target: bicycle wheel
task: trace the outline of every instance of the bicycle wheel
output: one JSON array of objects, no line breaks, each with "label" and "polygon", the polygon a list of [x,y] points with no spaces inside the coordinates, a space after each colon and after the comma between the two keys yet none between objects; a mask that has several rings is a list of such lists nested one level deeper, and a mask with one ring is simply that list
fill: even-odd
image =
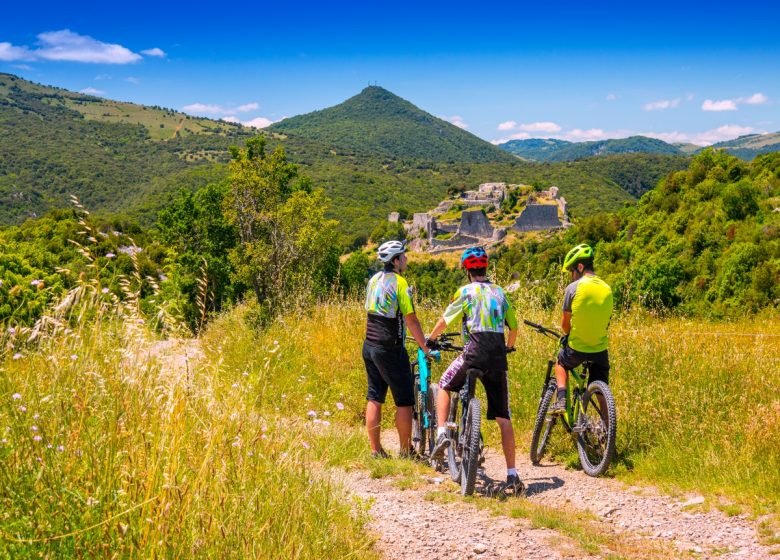
[{"label": "bicycle wheel", "polygon": [[614,398],[608,385],[601,381],[593,381],[588,387],[577,424],[578,428],[582,430],[577,437],[577,444],[579,459],[585,473],[594,477],[604,473],[608,468],[615,451],[616,427],[616,412]]},{"label": "bicycle wheel", "polygon": [[464,434],[463,457],[461,463],[461,495],[468,496],[474,493],[477,472],[480,453],[481,427],[480,402],[478,398],[474,397],[469,401],[466,419],[464,425]]},{"label": "bicycle wheel", "polygon": [[531,441],[530,458],[533,465],[538,465],[542,459],[552,430],[557,420],[557,416],[547,414],[550,405],[556,394],[557,385],[554,379],[551,379],[540,400],[535,422]]},{"label": "bicycle wheel", "polygon": [[421,392],[419,378],[414,381],[414,406],[412,422],[412,446],[419,456],[424,453],[425,447],[425,443],[426,434],[423,428],[423,416],[425,408],[424,397]]},{"label": "bicycle wheel", "polygon": [[459,431],[457,426],[459,426],[459,420],[458,411],[460,399],[456,391],[450,398],[450,410],[448,420],[456,425],[456,427],[448,429],[448,434],[450,437],[450,444],[447,449],[448,463],[448,467],[451,477],[454,482],[459,483],[461,479],[461,465],[459,459],[462,453],[459,453],[460,443]]}]

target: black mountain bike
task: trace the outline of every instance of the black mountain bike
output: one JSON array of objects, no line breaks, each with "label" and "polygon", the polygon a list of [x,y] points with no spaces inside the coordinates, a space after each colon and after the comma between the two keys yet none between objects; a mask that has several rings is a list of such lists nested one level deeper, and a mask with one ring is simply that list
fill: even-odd
[{"label": "black mountain bike", "polygon": [[[615,451],[616,427],[616,411],[614,398],[608,385],[601,381],[594,381],[587,385],[589,362],[583,362],[581,371],[569,370],[569,383],[567,383],[566,410],[562,415],[548,415],[548,410],[557,393],[557,383],[552,371],[556,360],[555,356],[548,363],[531,441],[530,457],[533,464],[538,465],[543,457],[552,430],[558,419],[575,441],[580,462],[585,473],[594,477],[604,473],[608,468]],[[526,320],[523,322],[542,335],[560,341],[561,333]]]},{"label": "black mountain bike", "polygon": [[[440,351],[455,351],[461,348],[452,346],[451,339],[461,333],[445,333],[439,336],[437,349],[426,355],[422,349],[418,348],[417,353],[417,359],[411,363],[414,380],[414,402],[412,428],[412,446],[419,457],[430,456],[436,443],[437,424],[436,417],[436,395],[438,387],[432,383],[431,372],[432,360],[439,361],[441,356]],[[408,340],[413,341],[412,337],[407,337]]]}]

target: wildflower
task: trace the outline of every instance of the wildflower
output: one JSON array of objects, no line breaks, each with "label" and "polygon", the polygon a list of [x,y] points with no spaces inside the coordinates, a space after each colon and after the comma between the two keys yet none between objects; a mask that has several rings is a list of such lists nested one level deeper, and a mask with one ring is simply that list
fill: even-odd
[{"label": "wildflower", "polygon": [[22,405],[21,405],[17,408],[22,412],[26,412],[27,410],[26,406]]},{"label": "wildflower", "polygon": [[107,253],[106,253],[105,257],[109,259],[114,258],[116,256],[113,252],[109,252]]},{"label": "wildflower", "polygon": [[314,410],[310,410],[307,412],[307,416],[314,417],[318,416],[317,415],[317,414]]},{"label": "wildflower", "polygon": [[60,452],[64,452],[65,449],[63,445],[59,445],[58,447],[57,445],[57,451]]},{"label": "wildflower", "polygon": [[110,290],[106,287],[105,287],[100,291],[104,294],[108,294]]},{"label": "wildflower", "polygon": [[48,449],[52,449],[53,447],[54,446],[50,443],[46,445],[47,450]]},{"label": "wildflower", "polygon": [[287,395],[286,394],[282,394],[281,397],[282,399],[286,399],[287,397]]},{"label": "wildflower", "polygon": [[144,319],[140,318],[136,320],[139,325],[143,325],[145,323]]},{"label": "wildflower", "polygon": [[36,425],[32,425],[31,427],[31,431],[36,432],[38,431],[38,427]]},{"label": "wildflower", "polygon": [[241,443],[240,438],[241,437],[237,436],[236,437],[232,443],[232,446],[235,447],[240,447]]},{"label": "wildflower", "polygon": [[343,403],[339,402],[338,401],[335,405],[338,410],[344,410],[345,407]]},{"label": "wildflower", "polygon": [[37,420],[39,418],[39,414],[36,413],[33,417],[33,420]]},{"label": "wildflower", "polygon": [[321,420],[317,418],[316,417],[313,421],[314,424],[318,424],[322,423],[322,420]]},{"label": "wildflower", "polygon": [[16,333],[16,329],[14,327],[10,327],[8,328],[8,332],[10,335],[14,335]]},{"label": "wildflower", "polygon": [[88,497],[86,501],[86,505],[91,507],[99,504],[99,500],[96,499],[92,497]]},{"label": "wildflower", "polygon": [[239,388],[239,384],[237,383],[233,383],[232,386],[233,389],[235,389]]},{"label": "wildflower", "polygon": [[268,439],[267,435],[266,434],[262,434],[261,437],[261,439]]},{"label": "wildflower", "polygon": [[4,437],[1,441],[0,439],[0,443],[5,444],[9,443],[7,442],[9,441],[5,438]]},{"label": "wildflower", "polygon": [[30,285],[34,287],[38,286],[41,282],[41,281],[37,279],[30,281]]},{"label": "wildflower", "polygon": [[17,392],[12,395],[12,399],[15,400],[21,400],[22,397],[20,393]]},{"label": "wildflower", "polygon": [[75,354],[71,354],[73,355],[70,355],[70,359],[73,361],[77,360],[78,358],[79,357]]},{"label": "wildflower", "polygon": [[35,435],[33,438],[33,440],[37,442],[42,440],[42,437],[39,435]]},{"label": "wildflower", "polygon": [[309,444],[307,442],[303,441],[301,444],[303,448],[308,449],[310,448]]},{"label": "wildflower", "polygon": [[242,376],[245,377],[247,377],[249,375],[247,371],[243,371],[245,372],[242,372]]},{"label": "wildflower", "polygon": [[254,454],[253,451],[249,451],[247,454],[248,457],[253,457]]},{"label": "wildflower", "polygon": [[12,358],[14,359],[12,360],[17,360],[23,357],[22,354],[17,352],[17,353],[14,354]]},{"label": "wildflower", "polygon": [[325,420],[323,420],[322,423],[324,426],[330,426],[331,423],[329,421]]},{"label": "wildflower", "polygon": [[329,417],[331,415],[330,411],[324,411],[323,414],[324,416]]}]

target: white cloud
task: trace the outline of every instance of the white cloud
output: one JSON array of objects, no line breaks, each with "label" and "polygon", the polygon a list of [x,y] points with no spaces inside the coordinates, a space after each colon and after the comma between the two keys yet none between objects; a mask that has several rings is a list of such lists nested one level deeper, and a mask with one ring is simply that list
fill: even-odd
[{"label": "white cloud", "polygon": [[149,56],[163,58],[168,55],[161,49],[156,47],[155,48],[147,49],[140,51],[142,55],[143,54]]},{"label": "white cloud", "polygon": [[227,107],[215,104],[211,104],[195,103],[182,107],[182,111],[193,114],[210,115],[220,115],[235,116],[235,113],[253,111],[259,109],[260,105],[256,102],[252,102],[233,107]]},{"label": "white cloud", "polygon": [[491,143],[495,145],[505,143],[511,140],[523,140],[531,138],[530,134],[526,132],[520,132],[503,138],[492,140]]},{"label": "white cloud", "polygon": [[609,101],[614,101],[618,99],[618,97],[617,95],[613,93],[609,93],[608,95],[607,93],[606,100]]},{"label": "white cloud", "polygon": [[8,42],[0,42],[0,61],[5,61],[30,60],[34,60],[34,57],[28,48],[24,46],[15,46]]},{"label": "white cloud", "polygon": [[133,84],[136,85],[140,84],[140,79],[132,76],[125,78],[125,81]]},{"label": "white cloud", "polygon": [[255,110],[259,109],[259,104],[255,102],[250,102],[252,103],[243,104],[236,108],[237,113],[238,112],[246,112]]},{"label": "white cloud", "polygon": [[703,103],[701,107],[702,111],[712,111],[716,112],[725,111],[734,111],[738,109],[734,100],[724,100],[714,101],[707,98]]},{"label": "white cloud", "polygon": [[94,80],[98,81],[107,80],[111,80],[113,76],[103,73],[105,74],[99,74],[95,76]]},{"label": "white cloud", "polygon": [[690,102],[694,100],[695,96],[693,93],[687,93],[686,96],[686,101]]},{"label": "white cloud", "polygon": [[540,132],[550,134],[559,132],[561,128],[558,124],[548,121],[540,122],[522,124],[518,126],[519,130],[530,132]]},{"label": "white cloud", "polygon": [[768,97],[763,94],[759,92],[754,94],[749,97],[745,98],[738,98],[736,102],[752,105],[757,105],[766,104],[768,101]]},{"label": "white cloud", "polygon": [[264,128],[274,123],[276,121],[263,117],[257,117],[247,121],[242,121],[234,115],[230,115],[222,118],[223,121],[234,123],[238,123],[249,127],[260,128]]},{"label": "white cloud", "polygon": [[586,141],[592,141],[601,140],[609,138],[625,137],[623,133],[618,132],[610,133],[605,132],[603,129],[596,128],[586,129],[575,129],[568,131],[563,134],[555,136],[556,138],[575,142]]},{"label": "white cloud", "polygon": [[644,105],[644,111],[664,110],[678,107],[680,102],[679,98],[668,100],[661,100],[648,103]]},{"label": "white cloud", "polygon": [[143,58],[139,55],[120,45],[105,43],[88,36],[80,35],[65,28],[64,30],[42,33],[38,35],[40,48],[32,52],[37,58],[54,61],[67,61],[89,63],[124,64],[136,62]]},{"label": "white cloud", "polygon": [[445,116],[439,117],[462,129],[468,129],[468,124],[464,121],[462,117],[458,115],[451,116]]},{"label": "white cloud", "polygon": [[714,129],[696,134],[691,141],[696,144],[707,145],[727,140],[733,139],[740,136],[761,132],[751,127],[735,125],[724,125]]},{"label": "white cloud", "polygon": [[524,132],[528,132],[548,134],[552,134],[560,131],[561,127],[556,123],[548,121],[518,124],[516,121],[509,120],[499,124],[497,129],[501,131],[519,130]]},{"label": "white cloud", "polygon": [[21,70],[29,71],[34,69],[30,66],[25,64],[19,64],[18,65],[14,65],[11,67]]},{"label": "white cloud", "polygon": [[81,93],[91,95],[101,95],[105,93],[104,91],[92,87],[88,87],[79,91],[79,93]]}]

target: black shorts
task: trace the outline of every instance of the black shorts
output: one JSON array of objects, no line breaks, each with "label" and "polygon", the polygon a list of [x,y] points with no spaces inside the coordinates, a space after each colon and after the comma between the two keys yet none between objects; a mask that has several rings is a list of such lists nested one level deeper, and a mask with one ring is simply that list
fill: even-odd
[{"label": "black shorts", "polygon": [[557,360],[559,364],[568,370],[574,369],[586,361],[590,361],[588,384],[594,381],[599,380],[608,384],[610,367],[608,350],[595,353],[585,353],[574,350],[567,343],[559,352]]},{"label": "black shorts", "polygon": [[362,353],[366,369],[368,383],[367,400],[384,403],[389,386],[396,406],[400,407],[413,406],[414,402],[413,376],[408,354],[404,346],[392,347],[379,347],[364,341]]},{"label": "black shorts", "polygon": [[[480,378],[485,390],[487,401],[487,419],[492,420],[499,418],[510,419],[509,395],[507,371],[489,370]],[[451,364],[444,373],[439,383],[440,388],[449,391],[459,391],[466,382],[468,366],[464,363],[464,354],[460,354]]]}]

